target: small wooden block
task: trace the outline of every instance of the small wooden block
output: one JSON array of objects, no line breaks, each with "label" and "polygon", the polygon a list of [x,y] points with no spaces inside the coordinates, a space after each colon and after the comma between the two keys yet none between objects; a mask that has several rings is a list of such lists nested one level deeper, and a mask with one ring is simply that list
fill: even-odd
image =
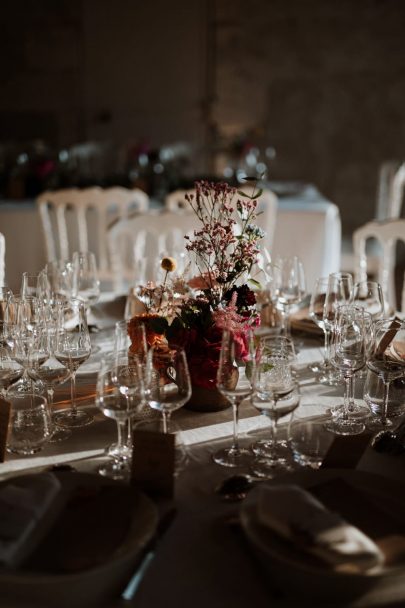
[{"label": "small wooden block", "polygon": [[156,496],[172,498],[174,491],[175,453],[175,435],[149,431],[135,430],[133,434],[133,452],[131,482],[149,494]]},{"label": "small wooden block", "polygon": [[10,414],[10,403],[4,399],[0,397],[0,462],[4,462],[6,453],[6,448],[8,429]]}]

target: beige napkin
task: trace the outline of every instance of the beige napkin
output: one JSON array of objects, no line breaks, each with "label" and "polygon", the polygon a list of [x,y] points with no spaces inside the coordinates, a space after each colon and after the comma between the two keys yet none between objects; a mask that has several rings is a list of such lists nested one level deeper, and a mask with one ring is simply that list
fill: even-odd
[{"label": "beige napkin", "polygon": [[310,337],[323,337],[324,333],[322,329],[316,325],[316,324],[309,316],[309,309],[305,307],[292,314],[290,319],[291,323],[291,327],[292,331],[300,332]]},{"label": "beige napkin", "polygon": [[292,485],[282,485],[278,486],[264,486],[260,487],[257,509],[258,521],[295,545],[301,550],[312,554],[337,571],[357,573],[364,573],[381,566],[384,561],[384,555],[375,543],[359,529],[346,521],[335,512],[330,511],[310,493],[298,486]]}]

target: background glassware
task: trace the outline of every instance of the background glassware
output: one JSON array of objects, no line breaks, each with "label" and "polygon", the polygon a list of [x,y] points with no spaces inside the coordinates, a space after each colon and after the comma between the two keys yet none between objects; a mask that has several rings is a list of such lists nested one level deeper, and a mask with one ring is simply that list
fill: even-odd
[{"label": "background glassware", "polygon": [[29,455],[34,454],[41,450],[47,441],[50,434],[50,423],[46,397],[36,394],[25,393],[15,394],[8,394],[8,399],[11,405],[9,426],[8,430],[7,451],[11,453],[23,455]]},{"label": "background glassware", "polygon": [[325,361],[326,365],[325,372],[318,377],[318,381],[323,384],[334,386],[340,385],[343,381],[340,373],[330,365],[331,352],[330,354],[330,344],[334,327],[337,308],[342,305],[349,303],[352,291],[353,284],[352,275],[349,273],[331,273],[328,278],[328,284],[325,298],[323,323],[324,321],[325,341],[325,346],[326,350],[325,357]]},{"label": "background glassware", "polygon": [[7,309],[9,305],[13,299],[13,294],[11,290],[5,285],[1,285],[0,288],[0,346],[6,346],[6,342],[4,334],[4,324],[6,321],[7,313]]},{"label": "background glassware", "polygon": [[295,418],[295,412],[292,421],[289,427],[289,440],[294,460],[297,464],[315,469],[319,468],[333,441],[334,435],[325,429],[325,417],[309,418]]},{"label": "background glassware", "polygon": [[1,347],[0,350],[0,388],[2,396],[6,398],[7,393],[7,389],[21,378],[24,370],[22,366],[14,360],[11,356],[9,348]]},{"label": "background glassware", "polygon": [[128,420],[131,416],[144,402],[144,392],[142,372],[139,362],[133,357],[130,368],[120,360],[103,360],[98,375],[96,397],[96,403],[106,417],[114,419],[117,425],[117,444],[114,453],[108,452],[112,459],[99,467],[98,472],[103,475],[118,479],[127,479],[130,473],[131,459],[132,454],[126,445]]},{"label": "background glassware", "polygon": [[45,267],[45,272],[50,290],[52,299],[67,300],[73,298],[73,266],[71,261],[59,260],[53,260],[55,261],[48,262]]},{"label": "background glassware", "polygon": [[342,373],[345,381],[345,388],[343,406],[340,415],[335,417],[325,425],[328,430],[336,434],[351,435],[361,433],[365,427],[364,422],[350,411],[351,384],[353,375],[366,364],[367,356],[367,328],[364,311],[353,306],[347,305],[342,305],[337,308],[334,330],[334,336],[332,344],[331,359],[332,364]]},{"label": "background glassware", "polygon": [[[169,432],[170,419],[172,412],[183,406],[191,398],[191,383],[186,356],[183,349],[170,349],[169,351],[162,353],[157,349],[152,348],[148,351],[146,368],[144,376],[145,382],[145,397],[147,402],[151,408],[160,411],[162,415],[163,429],[164,433]],[[157,370],[159,374],[158,378],[156,374]]]},{"label": "background glassware", "polygon": [[325,373],[329,371],[331,367],[329,356],[330,356],[329,345],[330,332],[326,329],[324,321],[324,308],[326,295],[329,281],[329,277],[321,277],[316,280],[314,288],[311,294],[309,309],[309,316],[315,324],[323,330],[324,334],[324,357],[322,363],[314,362],[308,366],[311,371],[316,372],[321,372]]},{"label": "background glassware", "polygon": [[367,422],[368,427],[374,429],[384,429],[387,425],[391,426],[397,418],[405,414],[405,378],[397,378],[390,382],[387,399],[386,410],[384,414],[384,383],[380,375],[368,368],[364,389],[363,396],[371,414],[370,418]]},{"label": "background glassware", "polygon": [[304,266],[297,256],[291,257],[278,257],[274,264],[273,274],[276,298],[284,313],[284,333],[287,337],[291,335],[290,326],[290,309],[292,305],[297,304],[302,300],[306,291]]},{"label": "background glassware", "polygon": [[73,296],[78,299],[84,302],[86,309],[90,308],[92,306],[99,300],[100,294],[100,283],[98,279],[96,260],[94,253],[88,251],[86,252],[74,252],[72,257],[73,275]]},{"label": "background glassware", "polygon": [[50,298],[48,297],[49,291],[49,286],[47,276],[45,271],[42,271],[36,274],[32,274],[27,272],[23,272],[22,277],[21,287],[20,294],[23,297],[28,296],[35,297],[41,302],[45,302]]},{"label": "background glassware", "polygon": [[252,472],[259,477],[272,478],[277,472],[291,469],[286,453],[278,450],[278,443],[277,432],[279,419],[290,414],[300,405],[300,392],[299,385],[291,379],[291,375],[285,362],[276,362],[274,358],[265,357],[260,359],[256,369],[253,391],[251,399],[252,405],[262,414],[269,418],[271,425],[271,448],[266,455],[258,456],[252,464]]},{"label": "background glassware", "polygon": [[48,407],[52,424],[51,434],[49,440],[51,442],[61,441],[67,439],[71,434],[70,429],[59,427],[55,420],[55,414],[53,410],[54,388],[68,380],[70,376],[70,372],[68,368],[57,360],[54,355],[55,340],[55,334],[47,331],[42,334],[41,339],[42,345],[39,352],[47,358],[43,362],[43,358],[32,358],[30,364],[28,371],[29,376],[35,381],[40,381],[44,384],[47,394]]},{"label": "background glassware", "polygon": [[38,383],[33,383],[28,374],[28,370],[33,359],[43,362],[46,358],[46,353],[42,353],[40,349],[41,335],[45,331],[44,318],[44,307],[37,298],[30,296],[18,296],[14,298],[12,314],[10,316],[10,322],[7,320],[7,340],[13,358],[17,362],[24,368],[24,372],[21,378],[13,387],[13,391],[24,392],[43,392],[43,385]]},{"label": "background glassware", "polygon": [[369,357],[367,363],[368,368],[379,376],[382,382],[383,388],[380,417],[381,427],[391,427],[392,423],[388,416],[389,393],[391,382],[398,378],[403,378],[405,371],[405,322],[396,319],[392,320],[383,319],[375,323],[374,330],[374,343]]},{"label": "background glassware", "polygon": [[252,390],[252,376],[255,359],[255,352],[253,332],[247,332],[244,338],[246,349],[246,356],[241,357],[241,346],[239,336],[235,336],[231,331],[223,330],[221,348],[217,378],[217,389],[231,402],[233,414],[233,438],[231,446],[220,450],[213,454],[213,460],[218,464],[230,467],[249,465],[252,459],[253,455],[250,449],[239,447],[239,409],[241,402],[250,395]]},{"label": "background glassware", "polygon": [[371,316],[373,321],[376,321],[383,317],[384,313],[384,300],[381,285],[375,281],[362,281],[354,284],[350,299],[350,303],[362,308],[368,312]]},{"label": "background glassware", "polygon": [[76,405],[76,374],[78,369],[89,357],[91,353],[91,345],[89,332],[86,319],[85,308],[81,301],[72,299],[69,304],[61,306],[58,316],[58,321],[56,331],[54,356],[61,364],[67,367],[70,372],[71,384],[71,407],[70,411],[62,411],[55,414],[54,419],[56,424],[65,427],[78,427],[86,425],[93,421],[93,417],[89,412],[82,409],[78,409]]}]

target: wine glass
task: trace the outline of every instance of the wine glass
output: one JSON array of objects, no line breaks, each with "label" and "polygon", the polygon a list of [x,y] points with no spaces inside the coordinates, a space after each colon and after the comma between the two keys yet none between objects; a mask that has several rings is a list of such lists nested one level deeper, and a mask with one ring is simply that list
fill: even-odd
[{"label": "wine glass", "polygon": [[28,272],[23,272],[22,276],[21,287],[20,293],[22,297],[30,296],[35,297],[40,301],[44,302],[48,301],[49,287],[47,276],[44,270],[36,274],[32,274]]},{"label": "wine glass", "polygon": [[[129,326],[128,321],[122,320],[115,323],[114,346],[114,357],[116,361],[120,359],[124,365],[125,360],[130,361],[131,356],[136,356],[140,363],[143,370],[146,363],[147,349],[145,326],[141,323],[131,325],[131,337],[129,334]],[[132,422],[130,416],[127,421],[127,428],[126,450],[128,454],[132,453]],[[114,444],[109,447],[108,453],[114,455],[118,445]]]},{"label": "wine glass", "polygon": [[115,451],[108,450],[108,454],[112,456],[111,460],[99,467],[98,472],[103,475],[117,479],[126,479],[130,473],[132,452],[127,444],[127,434],[128,422],[132,415],[145,404],[145,396],[142,367],[137,357],[129,357],[121,353],[111,361],[103,360],[98,374],[96,403],[106,417],[114,419],[117,424],[117,440]]},{"label": "wine glass", "polygon": [[245,335],[241,336],[228,330],[223,330],[221,348],[217,378],[217,389],[232,403],[233,415],[233,440],[230,447],[219,450],[213,454],[214,461],[222,466],[235,467],[250,464],[253,456],[252,451],[239,446],[239,435],[238,430],[239,408],[241,402],[251,394],[253,368],[255,361],[254,337],[252,331],[247,331]]},{"label": "wine glass", "polygon": [[335,320],[334,337],[332,345],[331,362],[343,375],[345,382],[345,389],[343,407],[338,415],[326,424],[327,430],[342,435],[353,435],[361,433],[365,428],[364,422],[350,411],[349,407],[351,392],[351,384],[353,375],[366,364],[367,356],[367,326],[365,319],[364,310],[350,305],[342,305],[337,308]]},{"label": "wine glass", "polygon": [[73,297],[73,266],[71,261],[59,260],[54,260],[47,263],[44,271],[46,275],[52,299],[69,300]]},{"label": "wine glass", "polygon": [[19,363],[13,359],[10,353],[10,349],[6,347],[0,347],[0,390],[3,397],[6,398],[7,394],[7,390],[10,386],[16,382],[22,377],[24,369]]},{"label": "wine glass", "polygon": [[350,303],[362,308],[369,312],[374,322],[382,318],[384,313],[384,299],[381,285],[375,281],[361,281],[354,284],[350,299]]},{"label": "wine glass", "polygon": [[252,465],[252,469],[255,475],[266,478],[271,478],[275,473],[291,469],[284,451],[280,451],[277,437],[278,423],[279,419],[290,414],[300,405],[300,392],[299,385],[292,379],[290,367],[287,361],[282,358],[264,355],[260,357],[255,373],[251,401],[253,406],[262,414],[269,418],[271,423],[271,440],[269,444],[270,448],[268,452],[256,458]]},{"label": "wine glass", "polygon": [[370,413],[370,417],[367,421],[367,427],[371,429],[384,430],[388,426],[392,426],[398,418],[404,415],[405,411],[405,376],[396,378],[390,382],[389,387],[386,408],[384,410],[384,382],[379,374],[368,368],[366,379],[364,385],[363,398],[369,409]]},{"label": "wine glass", "polygon": [[284,333],[287,337],[291,335],[290,324],[290,309],[292,305],[297,304],[302,300],[305,294],[305,274],[303,264],[296,255],[292,257],[278,257],[275,262],[274,269],[275,295],[284,313],[285,322]]},{"label": "wine glass", "polygon": [[324,318],[324,308],[327,290],[329,281],[329,277],[321,277],[316,280],[314,288],[311,294],[309,309],[309,316],[315,324],[323,330],[324,334],[324,358],[322,363],[315,362],[308,365],[309,369],[314,372],[322,372],[324,373],[329,370],[331,366],[329,358],[329,334],[325,327]]},{"label": "wine glass", "polygon": [[47,402],[44,396],[32,393],[15,393],[8,396],[10,404],[10,416],[7,440],[7,451],[14,454],[25,455],[31,455],[40,451],[49,438],[50,430],[49,414],[47,406]]},{"label": "wine glass", "polygon": [[145,397],[148,404],[152,409],[160,411],[162,415],[163,433],[170,433],[170,419],[172,412],[183,406],[191,398],[191,383],[185,351],[180,348],[175,348],[162,351],[158,348],[151,348],[148,352],[144,377],[145,379]]},{"label": "wine glass", "polygon": [[65,382],[70,376],[70,372],[68,368],[56,359],[54,354],[55,342],[55,335],[52,327],[48,327],[48,331],[44,331],[41,336],[38,352],[41,356],[32,357],[28,373],[32,380],[42,382],[46,387],[48,406],[50,413],[52,424],[51,434],[48,441],[54,442],[61,441],[69,437],[72,434],[68,428],[59,427],[55,422],[55,416],[52,410],[53,409],[54,391],[55,387]]},{"label": "wine glass", "polygon": [[[267,374],[267,383],[273,382],[276,387],[280,384],[282,377],[284,384],[290,386],[293,382],[294,375],[293,366],[296,360],[294,345],[291,339],[284,336],[266,337],[261,337],[257,351],[257,354],[263,367],[268,367],[268,371],[273,370],[272,374]],[[274,453],[273,436],[273,430],[270,437],[261,439],[253,443],[251,448],[256,456],[272,456]],[[278,440],[278,452],[288,449],[287,442]]]},{"label": "wine glass", "polygon": [[325,296],[323,321],[325,334],[325,358],[324,373],[318,377],[318,382],[331,386],[336,386],[341,384],[341,375],[332,367],[330,359],[331,357],[330,344],[335,321],[336,311],[339,306],[349,302],[353,285],[352,274],[343,272],[341,273],[331,273],[328,278],[328,284]]},{"label": "wine glass", "polygon": [[98,279],[96,260],[94,253],[88,251],[86,252],[74,252],[72,257],[73,273],[73,296],[78,299],[84,302],[86,310],[91,308],[98,300],[100,296],[100,283]]},{"label": "wine glass", "polygon": [[78,409],[76,405],[76,374],[78,369],[89,357],[91,353],[91,347],[90,336],[87,324],[84,304],[79,300],[73,299],[67,304],[63,304],[59,309],[56,331],[54,356],[62,365],[66,366],[70,373],[71,383],[71,407],[70,411],[63,411],[56,413],[54,419],[56,424],[63,427],[78,427],[86,425],[93,421],[93,416],[88,412],[82,409]]},{"label": "wine glass", "polygon": [[367,363],[368,368],[377,375],[381,380],[383,389],[380,410],[380,418],[381,428],[391,427],[392,423],[388,415],[389,407],[389,394],[391,382],[404,376],[405,372],[405,322],[396,318],[392,320],[383,319],[376,322],[374,330],[374,342]]},{"label": "wine glass", "polygon": [[7,321],[8,308],[11,304],[13,300],[13,294],[10,288],[3,284],[0,288],[0,343],[2,346],[6,346],[5,328],[5,324]]}]

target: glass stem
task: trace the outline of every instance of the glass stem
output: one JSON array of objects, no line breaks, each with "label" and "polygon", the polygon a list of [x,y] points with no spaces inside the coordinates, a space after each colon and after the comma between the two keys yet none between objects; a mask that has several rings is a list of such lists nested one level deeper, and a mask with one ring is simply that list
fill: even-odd
[{"label": "glass stem", "polygon": [[126,436],[126,428],[127,420],[117,420],[117,442],[118,450],[117,448],[118,455],[117,459],[122,460],[123,458],[122,454],[125,446],[124,439]]},{"label": "glass stem", "polygon": [[329,368],[330,364],[330,338],[331,334],[330,330],[325,328],[324,331],[324,364],[326,368]]},{"label": "glass stem", "polygon": [[71,377],[71,412],[73,416],[76,416],[77,412],[76,401],[76,372],[72,370]]},{"label": "glass stem", "polygon": [[383,386],[384,384],[383,393],[383,400],[381,416],[381,424],[385,427],[387,423],[388,403],[388,402],[390,382],[383,379]]},{"label": "glass stem", "polygon": [[283,312],[284,320],[284,335],[287,337],[291,337],[291,331],[290,310],[290,306],[285,304]]},{"label": "glass stem", "polygon": [[171,412],[163,410],[162,412],[163,424],[163,431],[166,435],[169,431],[170,417]]},{"label": "glass stem", "polygon": [[353,374],[349,379],[349,388],[348,407],[348,411],[352,413],[355,409],[355,403],[354,399],[355,393],[355,377]]},{"label": "glass stem", "polygon": [[239,409],[240,401],[236,399],[232,401],[233,419],[233,440],[231,449],[237,451],[239,450],[239,429],[238,431],[239,423]]},{"label": "glass stem", "polygon": [[343,406],[342,419],[346,421],[349,419],[349,415],[350,391],[350,382],[351,376],[346,375],[344,376],[345,384],[344,399]]}]

